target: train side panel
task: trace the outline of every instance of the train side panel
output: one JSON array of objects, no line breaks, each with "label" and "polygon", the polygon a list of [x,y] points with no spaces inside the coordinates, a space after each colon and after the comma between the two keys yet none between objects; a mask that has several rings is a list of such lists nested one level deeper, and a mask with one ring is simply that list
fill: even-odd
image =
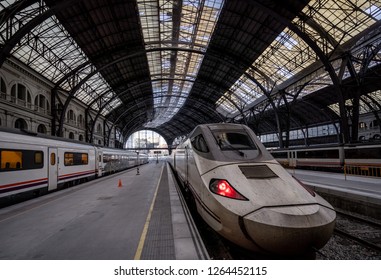
[{"label": "train side panel", "polygon": [[81,182],[87,179],[91,179],[95,178],[96,172],[96,166],[95,149],[92,147],[87,148],[83,147],[79,148],[69,147],[58,147],[58,161],[59,165],[58,170],[58,186],[72,181]]},{"label": "train side panel", "polygon": [[0,174],[1,179],[0,182],[0,197],[3,197],[16,194],[21,192],[32,191],[36,191],[39,189],[45,189],[47,192],[48,182],[48,173],[47,169],[48,155],[47,147],[41,145],[25,144],[22,145],[18,143],[0,141],[0,159],[1,163]]},{"label": "train side panel", "polygon": [[176,170],[178,175],[185,184],[187,184],[188,177],[187,174],[187,152],[185,148],[186,144],[185,143],[180,145],[179,145],[174,154],[174,163],[176,167]]}]

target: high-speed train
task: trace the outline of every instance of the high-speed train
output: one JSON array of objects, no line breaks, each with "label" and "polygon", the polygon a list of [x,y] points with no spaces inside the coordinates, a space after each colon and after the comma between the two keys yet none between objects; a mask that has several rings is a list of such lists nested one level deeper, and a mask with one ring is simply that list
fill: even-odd
[{"label": "high-speed train", "polygon": [[124,150],[100,147],[89,144],[76,141],[71,141],[56,137],[45,136],[40,134],[8,129],[0,129],[0,207],[11,204],[14,201],[21,200],[28,197],[40,195],[52,191],[56,190],[64,186],[69,186],[92,179],[139,165],[143,164],[148,162],[148,156],[144,154],[139,154]]},{"label": "high-speed train", "polygon": [[173,153],[173,165],[178,175],[185,185],[192,193],[198,212],[208,225],[225,238],[242,247],[254,251],[285,255],[293,255],[302,254],[323,247],[328,241],[333,233],[336,217],[336,212],[330,204],[317,194],[305,186],[286,171],[271,155],[261,143],[251,129],[244,125],[236,124],[204,124],[196,127],[185,141],[179,145]]}]

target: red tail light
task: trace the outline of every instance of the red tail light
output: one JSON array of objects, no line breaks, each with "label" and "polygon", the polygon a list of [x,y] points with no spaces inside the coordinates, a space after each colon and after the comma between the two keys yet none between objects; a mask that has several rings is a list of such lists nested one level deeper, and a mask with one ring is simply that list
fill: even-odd
[{"label": "red tail light", "polygon": [[229,198],[241,200],[249,200],[246,198],[238,192],[230,185],[228,181],[221,179],[215,179],[211,180],[210,185],[209,187],[212,192],[218,195],[223,196]]}]

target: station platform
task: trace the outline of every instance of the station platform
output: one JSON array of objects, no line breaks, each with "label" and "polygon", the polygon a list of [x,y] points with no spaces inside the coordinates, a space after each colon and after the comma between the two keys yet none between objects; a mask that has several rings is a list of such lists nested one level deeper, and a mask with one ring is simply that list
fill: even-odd
[{"label": "station platform", "polygon": [[28,260],[32,259],[45,260],[152,260],[189,260],[210,259],[191,217],[178,191],[167,162],[151,163],[135,168],[95,180],[5,208],[0,210],[0,259],[11,259]]},{"label": "station platform", "polygon": [[381,178],[365,177],[326,172],[311,171],[296,169],[289,169],[288,171],[305,184],[311,187],[329,201],[335,207],[347,211],[370,217],[375,219],[381,221]]},{"label": "station platform", "polygon": [[335,193],[340,193],[341,196],[354,197],[369,202],[381,204],[381,178],[362,177],[358,176],[340,174],[336,173],[314,171],[310,171],[296,169],[288,171],[300,180],[308,185],[313,186],[316,190],[326,192]]}]

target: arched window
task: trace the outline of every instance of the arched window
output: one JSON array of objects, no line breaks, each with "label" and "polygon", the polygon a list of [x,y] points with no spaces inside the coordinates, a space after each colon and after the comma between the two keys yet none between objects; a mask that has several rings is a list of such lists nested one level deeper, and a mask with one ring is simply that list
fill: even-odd
[{"label": "arched window", "polygon": [[71,132],[69,134],[69,139],[74,139],[74,134],[75,133]]},{"label": "arched window", "polygon": [[4,99],[6,99],[6,84],[3,78],[0,77],[0,97]]},{"label": "arched window", "polygon": [[49,103],[47,99],[44,95],[40,94],[38,95],[37,95],[35,99],[35,103],[34,103],[37,109],[38,110],[42,109],[42,111],[49,111]]},{"label": "arched window", "polygon": [[97,130],[96,128],[97,133],[102,134],[102,127],[100,123],[97,124]]},{"label": "arched window", "polygon": [[367,124],[364,122],[360,122],[359,125],[359,129],[366,129],[367,128]]},{"label": "arched window", "polygon": [[102,140],[98,140],[98,145],[102,145]]},{"label": "arched window", "polygon": [[84,138],[82,134],[80,134],[79,137],[79,141],[84,141]]},{"label": "arched window", "polygon": [[16,84],[12,86],[11,91],[11,101],[15,103],[26,107],[31,108],[32,105],[31,100],[31,95],[30,93],[24,85],[20,84]]},{"label": "arched window", "polygon": [[19,129],[23,129],[27,130],[28,128],[28,126],[25,120],[21,118],[20,118],[16,120],[15,124],[15,128]]},{"label": "arched window", "polygon": [[46,134],[47,133],[47,129],[45,125],[41,124],[40,124],[37,129],[37,132],[40,133]]},{"label": "arched window", "polygon": [[75,123],[76,121],[76,117],[74,112],[71,108],[67,113],[67,120],[71,123]]},{"label": "arched window", "polygon": [[81,113],[78,117],[78,123],[82,128],[84,125],[84,118],[82,114]]},{"label": "arched window", "polygon": [[371,128],[375,128],[379,126],[379,124],[378,119],[377,121],[376,119],[372,121],[370,125]]}]

